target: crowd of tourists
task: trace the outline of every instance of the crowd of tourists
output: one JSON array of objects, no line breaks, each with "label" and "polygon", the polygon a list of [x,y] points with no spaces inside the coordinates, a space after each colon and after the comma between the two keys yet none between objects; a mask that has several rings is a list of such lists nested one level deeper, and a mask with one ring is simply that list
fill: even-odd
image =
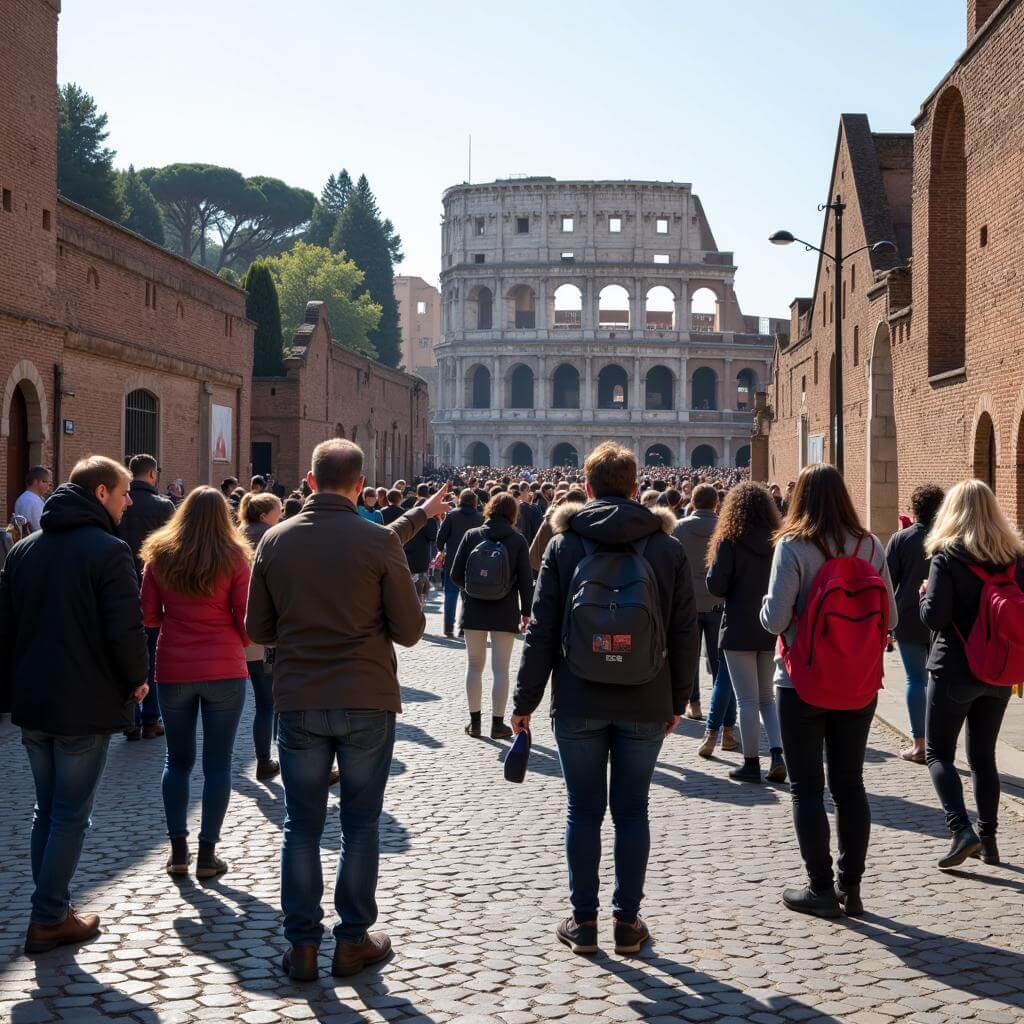
[{"label": "crowd of tourists", "polygon": [[[554,928],[558,939],[582,955],[599,949],[601,825],[609,806],[615,830],[612,929],[616,953],[637,953],[651,937],[640,912],[650,847],[648,794],[661,748],[685,716],[706,726],[696,753],[710,759],[717,745],[743,753],[729,779],[748,786],[789,781],[795,831],[807,878],[782,892],[787,908],[824,917],[860,914],[871,830],[863,764],[887,647],[894,636],[906,670],[912,743],[901,756],[927,764],[952,837],[939,867],[955,867],[973,856],[999,864],[997,738],[1012,686],[1024,681],[1024,545],[982,481],[918,488],[910,499],[913,518],[884,545],[861,524],[842,477],[831,465],[808,466],[785,489],[756,484],[739,470],[639,469],[631,451],[608,441],[590,452],[582,469],[444,467],[417,481],[368,486],[358,445],[337,438],[316,446],[308,476],[292,494],[263,476],[162,496],[157,459],[141,453],[124,465],[99,455],[82,459],[58,488],[43,467],[31,470],[17,508],[17,542],[0,552],[0,706],[20,729],[36,788],[30,852],[34,889],[24,951],[34,955],[99,934],[99,917],[76,906],[70,891],[112,735],[167,743],[161,787],[169,844],[167,874],[212,879],[230,870],[219,845],[231,798],[231,764],[248,689],[253,699],[252,747],[258,780],[282,777],[285,807],[280,892],[286,940],[281,969],[296,981],[316,979],[323,926],[320,848],[330,786],[338,785],[342,838],[336,886],[332,974],[346,977],[390,956],[391,940],[376,924],[379,827],[402,699],[393,645],[414,646],[425,631],[424,603],[432,585],[443,591],[443,633],[450,646],[465,649],[466,735],[512,742],[505,772],[526,757],[532,719],[547,695],[567,796],[566,850],[571,913]],[[972,825],[954,758],[964,728],[978,812]],[[193,853],[188,816],[191,777],[199,755],[203,768],[200,826]],[[825,808],[826,768],[836,812],[836,862]],[[713,682],[706,716],[699,682],[702,649]],[[483,679],[490,651],[490,725],[483,725]],[[523,645],[518,676],[510,677],[517,636]]]}]

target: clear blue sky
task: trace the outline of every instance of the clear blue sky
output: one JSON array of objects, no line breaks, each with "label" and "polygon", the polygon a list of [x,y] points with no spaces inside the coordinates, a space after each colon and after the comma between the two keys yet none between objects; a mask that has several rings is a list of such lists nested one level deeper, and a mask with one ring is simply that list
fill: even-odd
[{"label": "clear blue sky", "polygon": [[398,271],[436,281],[440,266],[440,196],[444,188],[466,178],[467,133],[473,134],[473,181],[530,173],[567,178],[635,178],[689,181],[702,199],[718,244],[736,252],[738,294],[745,313],[786,316],[789,300],[812,286],[813,254],[770,247],[765,237],[778,226],[816,238],[840,112],[865,112],[875,130],[903,131],[965,44],[965,0],[690,0],[518,0],[514,3],[315,0],[177,1],[64,0],[59,42],[59,80],[80,83],[110,116],[111,140],[121,166],[197,161],[231,165],[246,174],[269,174],[318,193],[328,174],[342,167],[368,176],[383,210],[402,234],[406,256]]}]

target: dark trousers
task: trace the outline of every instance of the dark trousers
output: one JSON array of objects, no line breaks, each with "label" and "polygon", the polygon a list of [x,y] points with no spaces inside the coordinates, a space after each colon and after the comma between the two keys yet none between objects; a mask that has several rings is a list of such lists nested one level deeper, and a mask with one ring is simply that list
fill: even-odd
[{"label": "dark trousers", "polygon": [[928,700],[926,716],[926,757],[933,784],[945,811],[947,823],[952,834],[970,825],[965,805],[961,779],[954,762],[959,734],[966,724],[966,754],[971,770],[978,815],[978,827],[981,835],[994,836],[997,830],[1000,781],[995,755],[996,743],[1010,694],[1009,689],[981,684],[958,686],[931,676],[928,685]]},{"label": "dark trousers", "polygon": [[270,760],[274,721],[273,698],[273,681],[272,670],[261,660],[246,661],[249,678],[253,692],[255,707],[252,728],[253,739],[256,756],[259,761]]},{"label": "dark trousers", "polygon": [[868,735],[877,700],[860,710],[842,711],[817,708],[803,701],[792,687],[777,687],[778,707],[784,755],[790,778],[794,824],[802,857],[814,892],[828,891],[833,884],[833,869],[830,848],[830,828],[824,805],[825,772],[823,766],[823,753],[828,776],[828,786],[835,804],[838,845],[838,880],[843,887],[859,885],[864,872],[870,832],[870,810],[863,780],[863,767]]},{"label": "dark trousers", "polygon": [[161,717],[157,685],[155,683],[155,660],[157,641],[160,631],[159,627],[151,628],[147,626],[146,631],[149,661],[148,682],[149,690],[144,700],[135,706],[135,727],[139,727],[160,723]]},{"label": "dark trousers", "polygon": [[[723,613],[721,609],[697,613],[698,639],[703,635],[703,640],[709,674],[713,680],[717,677],[719,662],[719,650],[718,641]],[[698,658],[690,699],[694,703],[700,703],[700,666]]]}]

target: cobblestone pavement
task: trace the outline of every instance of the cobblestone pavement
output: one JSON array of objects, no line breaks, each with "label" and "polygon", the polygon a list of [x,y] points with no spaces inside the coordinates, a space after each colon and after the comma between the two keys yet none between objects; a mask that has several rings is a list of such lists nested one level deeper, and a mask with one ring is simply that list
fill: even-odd
[{"label": "cobblestone pavement", "polygon": [[[399,656],[405,699],[382,833],[381,920],[397,947],[391,962],[342,984],[329,976],[330,936],[323,947],[320,983],[293,985],[277,969],[284,942],[278,908],[278,853],[283,804],[280,783],[256,783],[247,715],[236,749],[235,786],[222,845],[231,873],[208,884],[168,879],[159,779],[163,741],[128,744],[115,737],[74,891],[77,904],[102,914],[105,932],[90,945],[28,960],[20,952],[31,885],[27,853],[32,784],[15,729],[0,733],[0,768],[5,788],[0,840],[0,1021],[245,1021],[452,1021],[464,1024],[602,1021],[838,1021],[862,1024],[974,1020],[1010,1024],[1024,1020],[1024,826],[1018,809],[1004,808],[1001,841],[1007,865],[941,873],[932,866],[945,842],[943,822],[925,770],[894,759],[897,738],[879,727],[872,733],[867,774],[875,821],[865,896],[870,913],[859,921],[824,922],[792,915],[779,904],[780,888],[801,876],[786,787],[734,785],[725,775],[738,754],[706,762],[695,756],[697,726],[689,722],[665,744],[652,791],[653,847],[644,912],[658,941],[638,959],[613,955],[607,919],[601,923],[604,951],[591,959],[575,957],[553,939],[554,924],[568,911],[562,845],[564,795],[548,722],[538,715],[530,776],[522,787],[503,782],[500,745],[463,736],[462,647],[441,637],[436,609],[420,646]],[[325,873],[332,878],[339,840],[337,816],[332,814],[324,842]]]}]

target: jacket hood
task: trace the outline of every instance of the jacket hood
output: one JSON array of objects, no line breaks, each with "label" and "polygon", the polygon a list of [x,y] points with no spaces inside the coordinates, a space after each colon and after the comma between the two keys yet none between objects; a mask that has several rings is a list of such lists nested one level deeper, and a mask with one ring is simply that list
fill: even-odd
[{"label": "jacket hood", "polygon": [[767,527],[761,527],[744,537],[735,541],[738,546],[744,547],[755,554],[762,557],[772,557],[774,548],[772,541],[773,531]]},{"label": "jacket hood", "polygon": [[497,517],[485,520],[483,527],[484,535],[488,540],[500,540],[512,535],[516,532],[514,526],[502,517]]},{"label": "jacket hood", "polygon": [[552,531],[556,534],[570,531],[599,544],[617,544],[632,543],[659,532],[671,534],[678,521],[670,508],[662,506],[649,509],[632,500],[623,498],[604,498],[591,501],[584,505],[569,503],[559,506],[552,517]]},{"label": "jacket hood", "polygon": [[63,531],[91,526],[98,527],[111,534],[116,534],[115,525],[103,505],[88,491],[75,484],[67,483],[58,487],[46,500],[40,521],[41,529],[47,532]]}]

